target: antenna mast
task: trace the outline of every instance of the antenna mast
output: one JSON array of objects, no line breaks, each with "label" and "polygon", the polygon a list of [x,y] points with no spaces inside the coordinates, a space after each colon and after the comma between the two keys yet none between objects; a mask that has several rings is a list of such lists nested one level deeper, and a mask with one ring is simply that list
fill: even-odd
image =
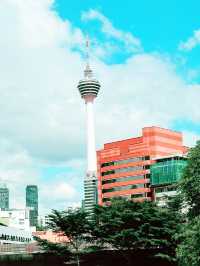
[{"label": "antenna mast", "polygon": [[86,54],[85,52],[86,60],[86,67],[84,73],[85,78],[89,79],[90,78],[93,76],[92,69],[91,71],[90,64],[90,40],[88,34],[86,37]]}]

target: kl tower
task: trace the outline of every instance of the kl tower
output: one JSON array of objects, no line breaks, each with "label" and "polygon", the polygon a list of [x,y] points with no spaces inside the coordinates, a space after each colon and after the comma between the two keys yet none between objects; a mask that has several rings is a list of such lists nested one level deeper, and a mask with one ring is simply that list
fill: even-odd
[{"label": "kl tower", "polygon": [[94,115],[93,107],[95,98],[96,98],[100,89],[100,83],[94,78],[92,69],[90,68],[89,59],[89,39],[86,42],[86,47],[87,51],[86,56],[86,66],[84,72],[84,79],[80,80],[77,86],[82,98],[84,99],[86,108],[86,116],[87,138],[87,166],[86,175],[84,181],[84,210],[88,213],[89,217],[93,212],[94,204],[97,204],[97,162],[96,153],[95,138]]}]

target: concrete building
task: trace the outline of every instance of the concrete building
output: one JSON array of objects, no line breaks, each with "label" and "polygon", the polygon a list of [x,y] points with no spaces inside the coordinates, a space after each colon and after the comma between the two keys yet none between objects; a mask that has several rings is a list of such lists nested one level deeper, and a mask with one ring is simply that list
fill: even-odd
[{"label": "concrete building", "polygon": [[44,228],[41,230],[48,228],[48,224],[50,221],[50,219],[48,215],[44,215],[46,216],[39,216],[38,220],[38,224],[40,228]]},{"label": "concrete building", "polygon": [[25,208],[27,209],[17,209],[1,210],[0,213],[0,223],[6,225],[6,226],[29,232],[34,231],[35,229],[35,228],[30,226],[29,219],[29,209]]},{"label": "concrete building", "polygon": [[178,154],[181,156],[187,153],[187,148],[183,146],[182,135],[181,133],[170,130],[157,127],[146,127],[142,129],[142,136],[137,137],[105,144],[102,150],[97,151],[98,177],[98,203],[101,205],[105,204],[110,201],[112,197],[123,197],[139,201],[148,200],[154,200],[155,194],[155,190],[151,186],[150,180],[151,174],[151,166],[156,163],[156,158],[164,157]]},{"label": "concrete building", "polygon": [[0,209],[3,210],[9,209],[9,190],[6,185],[7,184],[0,184]]},{"label": "concrete building", "polygon": [[35,185],[27,185],[26,190],[26,207],[29,208],[30,212],[29,218],[30,220],[30,226],[37,226],[38,220],[38,187]]},{"label": "concrete building", "polygon": [[[100,83],[93,77],[93,73],[90,67],[89,62],[89,52],[87,52],[87,61],[83,79],[79,81],[78,88],[82,98],[84,99],[86,108],[86,115],[87,137],[87,168],[86,175],[84,181],[84,208],[87,213],[91,215],[93,211],[93,207],[97,202],[97,166],[96,153],[95,140],[94,117],[93,108],[94,100],[97,96],[100,88]],[[88,42],[87,43],[87,49],[89,49]]]}]

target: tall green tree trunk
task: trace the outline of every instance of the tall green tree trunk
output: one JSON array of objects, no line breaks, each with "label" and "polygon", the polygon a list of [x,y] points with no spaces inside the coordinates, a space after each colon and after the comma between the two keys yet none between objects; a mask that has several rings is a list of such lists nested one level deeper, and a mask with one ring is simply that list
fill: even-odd
[{"label": "tall green tree trunk", "polygon": [[81,266],[80,265],[79,255],[77,253],[76,256],[77,266]]}]

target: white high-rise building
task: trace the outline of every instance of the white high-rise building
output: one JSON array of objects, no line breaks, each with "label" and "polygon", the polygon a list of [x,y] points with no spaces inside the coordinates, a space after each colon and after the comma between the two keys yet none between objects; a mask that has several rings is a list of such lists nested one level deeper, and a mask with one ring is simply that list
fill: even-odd
[{"label": "white high-rise building", "polygon": [[[94,104],[94,100],[97,96],[100,88],[100,83],[93,77],[93,73],[90,67],[89,62],[89,53],[87,53],[87,60],[86,67],[84,71],[84,79],[79,81],[78,88],[82,98],[84,99],[86,107],[86,114],[87,136],[87,168],[86,175],[84,181],[84,208],[88,215],[91,215],[93,211],[93,207],[97,202],[97,165],[96,152],[95,139],[94,116],[93,106]],[[87,50],[88,48],[88,40],[87,42]]]}]

